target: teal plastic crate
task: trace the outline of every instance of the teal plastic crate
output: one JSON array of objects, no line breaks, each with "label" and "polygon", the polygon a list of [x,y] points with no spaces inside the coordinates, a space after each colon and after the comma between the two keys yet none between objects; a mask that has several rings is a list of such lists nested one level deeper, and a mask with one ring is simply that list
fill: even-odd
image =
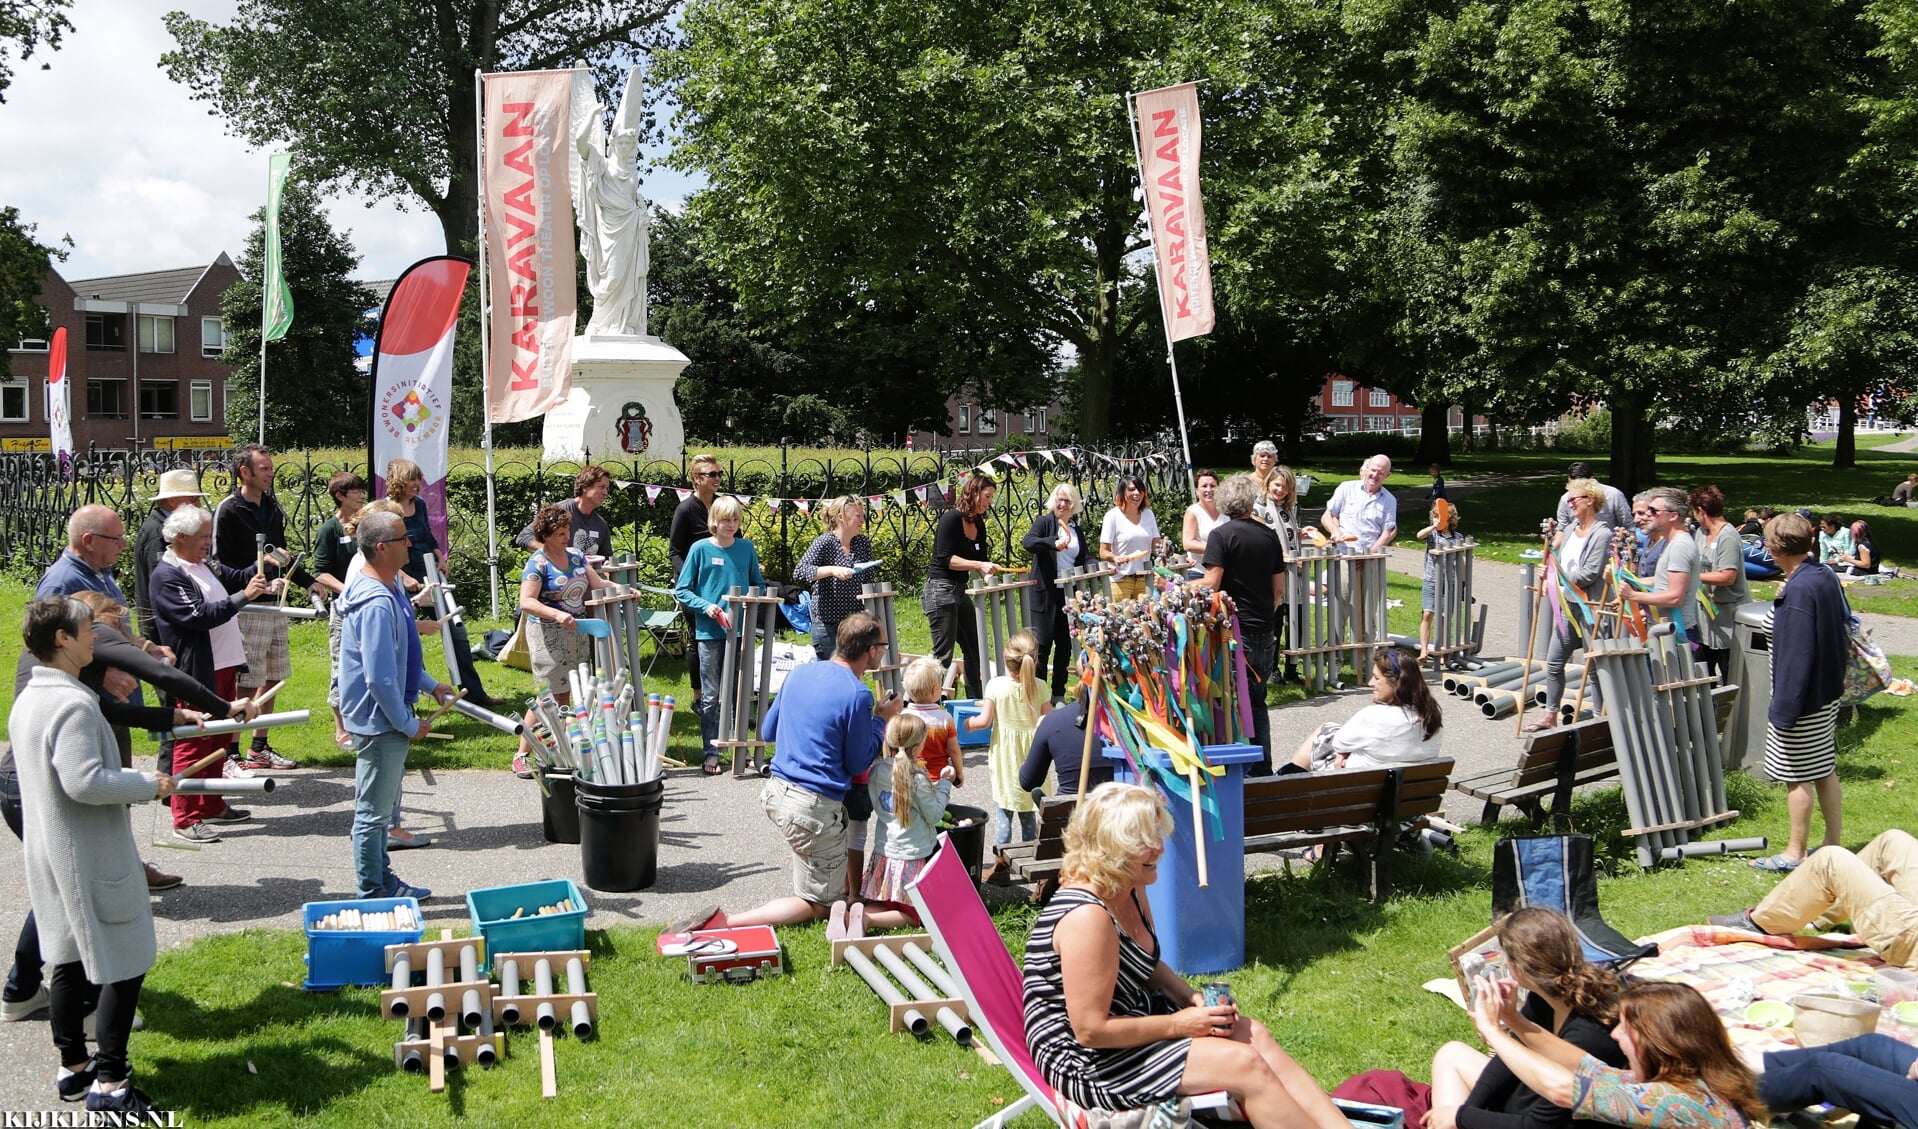
[{"label": "teal plastic crate", "polygon": [[421,920],[417,899],[408,897],[306,903],[303,908],[303,922],[308,944],[306,957],[307,973],[303,986],[308,991],[326,991],[348,986],[386,987],[391,982],[383,959],[386,945],[414,943],[422,939],[423,928],[376,932],[314,929],[315,922],[341,910],[355,909],[365,913],[388,912],[403,904],[411,909],[415,920]]},{"label": "teal plastic crate", "polygon": [[[563,878],[518,885],[472,890],[466,896],[473,933],[485,939],[486,969],[491,970],[494,953],[578,950],[585,949],[585,920],[589,910],[576,884]],[[538,909],[570,898],[574,911],[537,916]],[[515,910],[525,909],[525,916],[513,918]]]},{"label": "teal plastic crate", "polygon": [[984,747],[990,745],[991,729],[971,730],[964,727],[964,721],[979,714],[981,710],[980,701],[971,699],[951,699],[943,703],[946,710],[953,718],[958,733],[959,743],[962,748]]}]

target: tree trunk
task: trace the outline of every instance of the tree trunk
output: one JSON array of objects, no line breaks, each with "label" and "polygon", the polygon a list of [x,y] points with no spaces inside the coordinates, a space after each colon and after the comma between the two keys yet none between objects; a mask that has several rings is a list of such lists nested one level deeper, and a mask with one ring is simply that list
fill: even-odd
[{"label": "tree trunk", "polygon": [[1653,429],[1646,422],[1650,398],[1641,392],[1613,396],[1610,402],[1612,416],[1610,474],[1610,484],[1619,489],[1629,498],[1654,484],[1656,470]]},{"label": "tree trunk", "polygon": [[1461,404],[1463,448],[1468,452],[1475,452],[1478,448],[1477,438],[1474,423],[1476,416],[1475,405],[1468,400]]},{"label": "tree trunk", "polygon": [[1856,467],[1856,398],[1846,393],[1838,398],[1838,430],[1836,435],[1832,467],[1838,469],[1851,469]]},{"label": "tree trunk", "polygon": [[1426,404],[1421,410],[1421,438],[1413,461],[1415,466],[1422,467],[1434,464],[1449,466],[1451,462],[1448,424],[1450,405],[1442,403]]}]

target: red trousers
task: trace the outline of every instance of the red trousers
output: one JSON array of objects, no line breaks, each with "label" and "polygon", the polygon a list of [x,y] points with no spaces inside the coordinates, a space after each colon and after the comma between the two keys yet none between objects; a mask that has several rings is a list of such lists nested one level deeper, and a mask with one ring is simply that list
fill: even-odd
[{"label": "red trousers", "polygon": [[[197,794],[175,794],[170,798],[175,828],[185,828],[201,822],[208,816],[222,812],[226,806],[225,798],[217,795]],[[219,734],[174,742],[172,770],[176,775],[197,762],[233,743],[236,738],[231,734]],[[215,675],[214,687],[219,696],[230,701],[237,697],[237,667],[218,670]],[[192,775],[201,778],[219,778],[223,769],[223,759],[216,759]]]}]

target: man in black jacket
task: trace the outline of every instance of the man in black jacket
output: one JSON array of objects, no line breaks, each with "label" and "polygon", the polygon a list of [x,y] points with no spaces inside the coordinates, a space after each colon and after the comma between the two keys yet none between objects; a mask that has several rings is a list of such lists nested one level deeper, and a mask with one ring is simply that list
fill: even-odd
[{"label": "man in black jacket", "polygon": [[[267,548],[286,547],[286,515],[272,493],[273,460],[269,451],[257,444],[248,444],[239,450],[233,466],[239,489],[220,503],[214,514],[213,557],[229,568],[240,569],[255,564],[262,534]],[[291,675],[287,618],[273,613],[257,613],[239,617],[245,648],[246,665],[240,671],[238,685],[242,691],[264,689]],[[270,747],[266,730],[256,730],[241,766],[251,770],[297,768],[297,764]],[[294,583],[316,593],[317,582],[298,562],[297,556],[287,573]]]},{"label": "man in black jacket", "polygon": [[190,503],[199,504],[205,495],[199,490],[196,473],[188,468],[179,468],[162,473],[152,508],[139,529],[134,544],[135,597],[141,637],[157,640],[149,583],[152,571],[167,549],[162,530],[165,519],[179,506]]}]

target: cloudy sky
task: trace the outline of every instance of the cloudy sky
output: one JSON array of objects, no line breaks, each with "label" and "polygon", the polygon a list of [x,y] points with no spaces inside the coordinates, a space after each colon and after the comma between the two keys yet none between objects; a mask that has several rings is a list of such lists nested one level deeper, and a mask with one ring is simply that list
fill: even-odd
[{"label": "cloudy sky", "polygon": [[[228,0],[85,0],[71,9],[72,28],[60,50],[17,64],[0,115],[0,203],[17,207],[45,243],[69,234],[75,245],[59,271],[69,279],[202,265],[223,251],[238,259],[250,228],[248,218],[264,201],[266,156],[227,134],[221,122],[162,73],[157,60],[173,43],[159,21],[162,11],[178,8],[209,20],[230,19],[235,6]],[[343,195],[327,201],[335,227],[349,231],[362,256],[360,278],[391,278],[420,257],[444,252],[438,221],[424,208]],[[689,182],[676,174],[645,171],[647,197],[670,208],[684,198]]]}]

